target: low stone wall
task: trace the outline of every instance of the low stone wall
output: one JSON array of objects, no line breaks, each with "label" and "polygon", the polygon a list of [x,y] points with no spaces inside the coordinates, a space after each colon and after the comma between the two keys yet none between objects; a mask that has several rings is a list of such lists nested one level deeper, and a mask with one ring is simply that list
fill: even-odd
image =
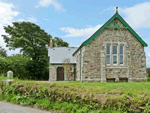
[{"label": "low stone wall", "polygon": [[0,81],[6,83],[6,85],[11,85],[11,83],[15,80],[11,79],[6,79],[8,80],[4,80]]}]

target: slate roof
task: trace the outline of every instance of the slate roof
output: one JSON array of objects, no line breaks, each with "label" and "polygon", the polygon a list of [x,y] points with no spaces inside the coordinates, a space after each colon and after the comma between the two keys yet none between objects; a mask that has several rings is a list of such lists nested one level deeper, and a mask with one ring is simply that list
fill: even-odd
[{"label": "slate roof", "polygon": [[48,50],[48,56],[50,56],[50,63],[53,64],[58,64],[62,63],[62,61],[66,58],[70,58],[71,62],[69,63],[76,63],[75,60],[75,59],[72,54],[79,48],[77,47],[49,47]]}]

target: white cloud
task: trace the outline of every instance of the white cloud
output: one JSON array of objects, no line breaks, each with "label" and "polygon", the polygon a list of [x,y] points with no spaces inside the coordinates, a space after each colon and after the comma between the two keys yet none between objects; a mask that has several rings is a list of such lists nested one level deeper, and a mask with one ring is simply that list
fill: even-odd
[{"label": "white cloud", "polygon": [[25,19],[18,19],[19,22],[25,21]]},{"label": "white cloud", "polygon": [[49,21],[49,19],[43,18],[43,20],[48,21]]},{"label": "white cloud", "polygon": [[35,6],[36,8],[41,7],[48,7],[49,5],[53,5],[54,6],[56,11],[61,12],[61,11],[65,11],[65,10],[62,5],[62,4],[59,3],[55,0],[41,0],[37,3],[39,4]]},{"label": "white cloud", "polygon": [[29,16],[28,21],[33,22],[37,22],[37,19],[30,17]]},{"label": "white cloud", "polygon": [[86,38],[90,36],[99,29],[102,25],[96,25],[95,27],[89,26],[88,28],[82,29],[77,29],[70,27],[68,27],[60,28],[60,30],[67,33],[70,33],[64,36],[65,37],[86,37]]},{"label": "white cloud", "polygon": [[30,17],[26,19],[18,19],[19,22],[25,21],[32,22],[37,22],[37,19],[33,18],[34,17]]},{"label": "white cloud", "polygon": [[150,10],[150,2],[146,2],[144,3],[138,4],[131,7],[124,8],[120,8],[119,6],[119,12],[125,15],[124,19],[129,23],[129,26],[130,24],[133,28],[150,27],[150,12],[149,14]]},{"label": "white cloud", "polygon": [[4,47],[5,49],[9,49],[5,47],[6,45],[6,44],[3,39],[3,37],[1,37],[2,34],[6,35],[5,30],[4,32],[3,26],[12,25],[13,20],[14,22],[13,18],[17,16],[19,13],[18,11],[15,11],[11,9],[15,8],[13,4],[3,3],[5,2],[0,1],[0,42],[0,46]]},{"label": "white cloud", "polygon": [[111,7],[107,8],[100,12],[100,15],[105,12],[108,11],[112,11],[110,10],[114,9],[114,7]]},{"label": "white cloud", "polygon": [[[146,2],[142,3],[135,5],[131,7],[123,8],[119,8],[119,12],[124,15],[124,19],[128,22],[129,25],[135,29],[142,28],[150,28],[150,14],[149,16],[150,8],[150,2]],[[146,63],[147,66],[150,67],[150,51],[148,51],[146,51]],[[149,42],[150,41],[149,38],[148,38],[143,39],[147,42]],[[148,49],[149,50],[149,46],[148,48],[146,48],[146,50]]]}]

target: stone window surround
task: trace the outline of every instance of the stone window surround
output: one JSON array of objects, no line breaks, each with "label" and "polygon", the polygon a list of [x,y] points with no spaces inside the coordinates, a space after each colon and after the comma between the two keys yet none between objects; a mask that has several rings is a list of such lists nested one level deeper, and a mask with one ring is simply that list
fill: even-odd
[{"label": "stone window surround", "polygon": [[[125,60],[126,56],[125,54],[126,48],[125,50],[126,45],[126,42],[118,42],[120,41],[116,42],[118,41],[114,42],[110,41],[109,42],[105,42],[105,54],[107,57],[107,45],[110,45],[110,64],[107,64],[106,62],[106,66],[109,67],[126,67],[127,64],[125,64]],[[118,46],[118,51],[117,49],[118,53],[117,51],[118,56],[117,57],[117,61],[118,63],[117,64],[113,64],[113,61],[112,63],[113,59],[112,55],[113,57],[112,51],[113,47],[111,46],[116,45]],[[123,64],[120,64],[120,45],[123,45]]]}]

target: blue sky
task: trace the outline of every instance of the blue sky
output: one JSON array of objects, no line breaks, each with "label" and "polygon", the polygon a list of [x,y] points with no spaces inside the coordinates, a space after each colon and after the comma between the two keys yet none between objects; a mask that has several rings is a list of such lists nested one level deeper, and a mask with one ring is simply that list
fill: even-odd
[{"label": "blue sky", "polygon": [[[90,36],[109,19],[111,18],[111,17],[115,12],[115,7],[118,6],[119,8],[119,13],[127,22],[141,37],[149,46],[145,48],[146,55],[147,59],[147,67],[150,67],[150,37],[149,33],[150,29],[150,2],[145,0],[128,0],[124,1],[118,0],[103,0],[105,1],[97,0],[0,0],[0,35],[5,33],[2,26],[11,25],[13,21],[29,21],[37,24],[38,25],[48,33],[52,35],[53,39],[55,37],[59,37],[66,41],[71,45],[69,46],[80,46],[80,44]],[[3,40],[1,36],[0,39],[0,46],[4,46],[7,50],[8,55],[19,52],[19,49],[18,49],[14,51],[9,51],[5,46],[6,45]]]}]

